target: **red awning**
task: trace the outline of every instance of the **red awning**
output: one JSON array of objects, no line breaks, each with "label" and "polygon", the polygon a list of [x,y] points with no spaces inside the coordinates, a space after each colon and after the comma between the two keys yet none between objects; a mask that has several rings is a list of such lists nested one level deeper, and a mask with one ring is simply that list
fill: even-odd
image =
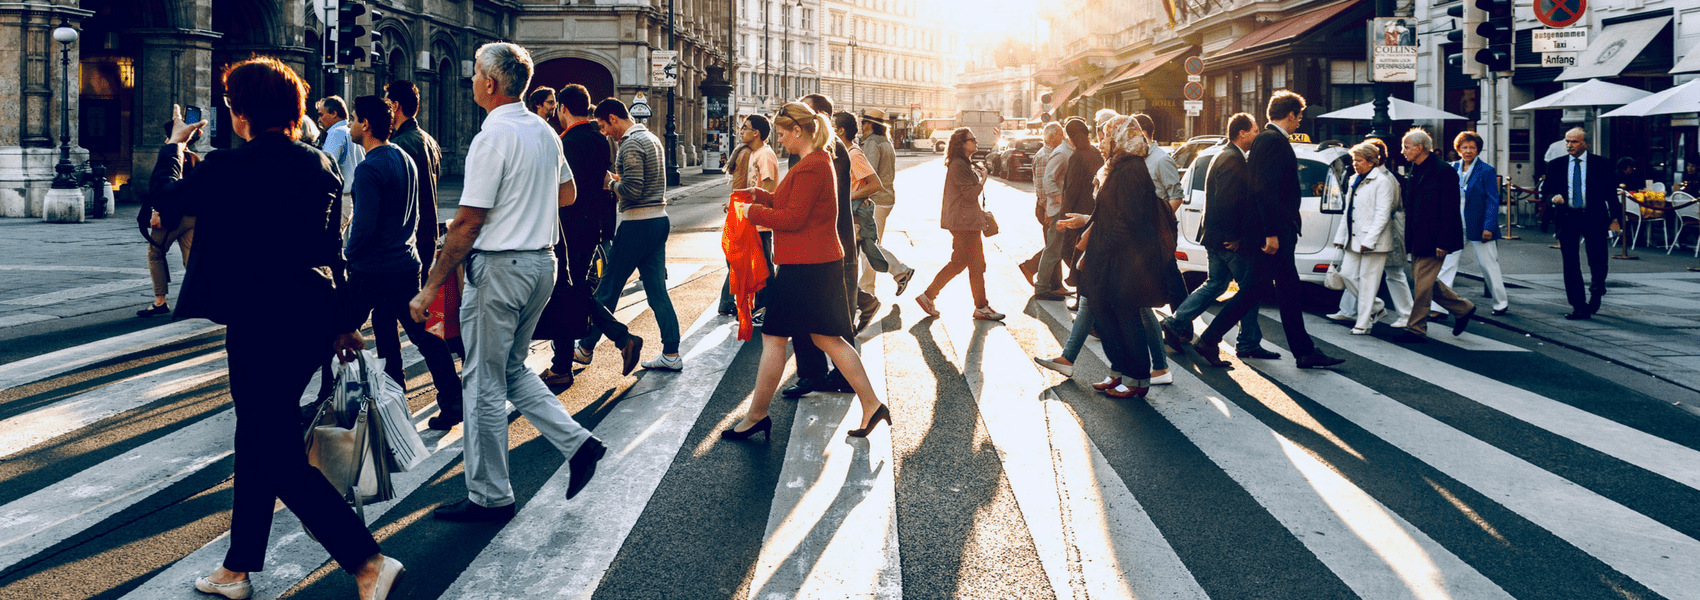
[{"label": "red awning", "polygon": [[1357,5],[1362,0],[1346,0],[1336,4],[1277,22],[1254,31],[1212,55],[1212,58],[1226,56],[1260,46],[1291,40],[1307,33],[1343,12]]},{"label": "red awning", "polygon": [[1052,106],[1062,106],[1066,101],[1072,97],[1074,91],[1078,89],[1080,81],[1076,79],[1063,84],[1055,89],[1052,95]]}]

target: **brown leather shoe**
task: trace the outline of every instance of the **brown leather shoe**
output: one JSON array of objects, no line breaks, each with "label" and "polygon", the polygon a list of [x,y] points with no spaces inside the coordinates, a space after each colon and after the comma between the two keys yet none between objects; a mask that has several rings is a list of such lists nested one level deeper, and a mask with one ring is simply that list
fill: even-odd
[{"label": "brown leather shoe", "polygon": [[629,334],[625,343],[620,346],[623,361],[622,366],[622,376],[629,375],[639,363],[640,355],[644,340],[640,336],[633,334]]},{"label": "brown leather shoe", "polygon": [[557,373],[551,369],[546,369],[540,376],[545,385],[551,387],[571,387],[574,382],[574,376],[570,369],[562,372]]}]

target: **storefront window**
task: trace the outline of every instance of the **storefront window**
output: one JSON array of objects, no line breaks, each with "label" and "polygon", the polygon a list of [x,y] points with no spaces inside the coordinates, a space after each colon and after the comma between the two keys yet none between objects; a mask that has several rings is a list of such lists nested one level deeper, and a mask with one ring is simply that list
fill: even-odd
[{"label": "storefront window", "polygon": [[1261,104],[1258,89],[1258,69],[1253,69],[1238,71],[1239,85],[1239,110],[1256,115],[1263,111],[1258,110]]}]

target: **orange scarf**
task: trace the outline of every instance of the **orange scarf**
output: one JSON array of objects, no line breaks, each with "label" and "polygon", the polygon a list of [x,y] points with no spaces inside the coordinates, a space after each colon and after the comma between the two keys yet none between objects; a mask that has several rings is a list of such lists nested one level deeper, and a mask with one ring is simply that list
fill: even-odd
[{"label": "orange scarf", "polygon": [[755,226],[745,217],[739,216],[739,211],[734,208],[728,210],[722,237],[722,248],[730,267],[729,286],[736,302],[739,326],[737,339],[748,342],[753,336],[751,313],[756,293],[764,287],[769,274],[759,235]]}]

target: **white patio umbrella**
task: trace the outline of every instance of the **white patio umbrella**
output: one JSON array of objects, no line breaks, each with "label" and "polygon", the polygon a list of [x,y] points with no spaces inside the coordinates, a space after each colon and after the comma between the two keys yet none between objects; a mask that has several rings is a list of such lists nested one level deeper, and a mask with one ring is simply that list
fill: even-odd
[{"label": "white patio umbrella", "polygon": [[[1465,117],[1397,98],[1390,98],[1388,110],[1390,119],[1394,121],[1421,120],[1461,120]],[[1321,115],[1317,118],[1351,120],[1373,120],[1374,106],[1372,102],[1353,106]]]},{"label": "white patio umbrella", "polygon": [[1601,81],[1597,79],[1591,79],[1581,84],[1567,88],[1558,92],[1512,109],[1514,111],[1524,111],[1540,109],[1579,108],[1594,108],[1606,106],[1621,106],[1637,101],[1653,94],[1643,90]]},{"label": "white patio umbrella", "polygon": [[1645,97],[1602,115],[1604,117],[1638,117],[1671,114],[1700,112],[1700,80],[1695,80]]}]

